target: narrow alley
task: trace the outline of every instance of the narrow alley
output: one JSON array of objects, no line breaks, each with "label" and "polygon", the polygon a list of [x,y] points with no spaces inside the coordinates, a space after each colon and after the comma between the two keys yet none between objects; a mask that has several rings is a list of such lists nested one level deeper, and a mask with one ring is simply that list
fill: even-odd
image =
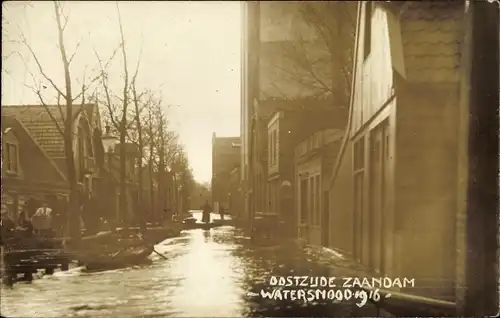
[{"label": "narrow alley", "polygon": [[9,317],[24,316],[36,317],[63,316],[117,316],[124,317],[153,315],[179,317],[234,317],[287,316],[291,315],[336,316],[368,315],[375,313],[369,304],[361,308],[355,307],[354,303],[335,303],[331,301],[312,303],[263,300],[258,294],[260,289],[268,287],[270,276],[302,275],[325,276],[325,267],[320,265],[319,257],[291,247],[269,248],[257,250],[249,247],[250,242],[232,227],[219,227],[209,231],[197,230],[184,231],[180,237],[169,239],[156,246],[156,250],[165,257],[153,253],[146,264],[116,270],[97,272],[85,272],[84,268],[79,267],[35,280],[31,284],[20,283],[10,290],[3,286],[1,308],[2,315]]}]

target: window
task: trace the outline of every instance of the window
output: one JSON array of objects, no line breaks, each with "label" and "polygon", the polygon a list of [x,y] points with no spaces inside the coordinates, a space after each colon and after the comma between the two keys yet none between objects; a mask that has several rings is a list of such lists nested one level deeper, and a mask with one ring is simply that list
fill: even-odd
[{"label": "window", "polygon": [[269,132],[268,135],[268,165],[271,166],[272,164],[272,132]]},{"label": "window", "polygon": [[315,225],[316,224],[316,220],[315,205],[316,204],[315,195],[316,190],[315,188],[314,177],[310,177],[309,180],[309,191],[310,189],[309,198],[309,212],[311,215],[311,225]]},{"label": "window", "polygon": [[300,183],[300,213],[300,221],[303,225],[308,223],[308,215],[307,217],[308,209],[308,179],[302,179]]},{"label": "window", "polygon": [[16,175],[19,171],[18,150],[18,145],[13,143],[6,143],[5,147],[5,151],[6,169],[8,173],[16,173]]},{"label": "window", "polygon": [[371,52],[372,30],[372,12],[373,10],[372,3],[368,1],[365,2],[365,6],[364,37],[364,45],[363,43],[364,51],[364,59],[366,59],[370,53]]},{"label": "window", "polygon": [[276,130],[273,129],[270,133],[269,136],[269,166],[274,166],[276,162]]},{"label": "window", "polygon": [[314,225],[316,224],[316,221],[315,216],[316,218],[315,209],[315,205],[316,201],[314,200],[315,190],[314,178],[310,176],[309,181],[309,195],[308,213],[311,214],[311,224]]},{"label": "window", "polygon": [[86,142],[87,151],[86,155],[89,157],[93,157],[94,156],[93,154],[92,141],[92,137],[89,133],[89,135],[87,135]]},{"label": "window", "polygon": [[277,142],[278,144],[277,137],[277,130],[273,130],[273,151],[274,155],[273,160],[273,165],[276,165],[277,161],[277,157],[279,152],[278,151],[278,147]]},{"label": "window", "polygon": [[316,201],[315,208],[316,219],[316,223],[318,226],[321,222],[320,212],[321,202],[321,192],[320,177],[318,174],[315,178],[315,187],[316,191],[315,198]]}]

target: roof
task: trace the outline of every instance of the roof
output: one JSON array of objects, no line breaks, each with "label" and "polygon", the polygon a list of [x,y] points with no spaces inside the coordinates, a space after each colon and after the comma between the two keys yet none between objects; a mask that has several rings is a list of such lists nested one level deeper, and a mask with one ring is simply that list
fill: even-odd
[{"label": "roof", "polygon": [[27,181],[58,183],[65,183],[66,179],[64,174],[53,161],[48,156],[36,141],[25,126],[18,120],[14,117],[2,115],[2,127],[11,127],[19,142],[19,160],[23,175],[23,179]]},{"label": "roof", "polygon": [[418,2],[409,2],[407,7],[401,14],[400,19],[406,77],[408,81],[417,82],[451,82],[458,81],[460,60],[460,42],[463,37],[461,31],[462,25],[461,21],[464,15],[463,1],[426,1]]},{"label": "roof", "polygon": [[[58,122],[61,127],[66,113],[65,106],[61,107],[57,105],[1,105],[2,115],[4,115],[17,118],[27,129],[36,141],[44,150],[49,157],[54,158],[65,158],[63,137],[58,130],[53,118]],[[94,116],[95,104],[85,104],[83,105],[75,105],[74,111],[75,115],[84,110],[90,122]]]}]

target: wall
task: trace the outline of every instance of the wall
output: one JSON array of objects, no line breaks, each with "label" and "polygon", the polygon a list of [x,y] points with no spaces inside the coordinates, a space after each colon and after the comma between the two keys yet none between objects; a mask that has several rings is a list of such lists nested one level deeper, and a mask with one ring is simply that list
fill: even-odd
[{"label": "wall", "polygon": [[249,178],[250,174],[249,170],[250,164],[250,134],[251,120],[253,112],[253,106],[257,96],[258,90],[258,72],[259,50],[260,2],[241,2],[242,8],[242,50],[241,107],[241,121],[240,130],[241,128],[240,168],[243,191],[244,210],[241,218],[246,219],[250,214],[249,195],[251,182]]},{"label": "wall", "polygon": [[[296,212],[299,236],[300,237],[307,240],[308,243],[317,245],[321,245],[321,229],[319,226],[311,225],[312,217],[310,202],[308,211],[304,211],[307,215],[307,223],[305,224],[301,223],[300,219],[302,211],[300,211],[302,206],[301,190],[300,183],[302,179],[307,178],[308,181],[311,176],[320,175],[320,179],[323,179],[322,172],[322,161],[321,156],[316,156],[300,164],[297,164],[295,171],[295,181],[296,179],[295,187],[296,191],[295,192]],[[309,188],[308,198],[311,198],[311,189]]]},{"label": "wall", "polygon": [[398,106],[396,148],[397,161],[395,179],[395,229],[396,241],[395,262],[397,275],[411,277],[421,281],[420,285],[433,284],[437,287],[431,291],[427,288],[413,291],[424,293],[428,296],[432,292],[435,297],[449,297],[454,291],[455,269],[455,251],[456,239],[455,228],[456,218],[455,213],[457,206],[456,196],[458,163],[458,138],[457,134],[458,104],[458,86],[453,84],[434,84],[419,88],[415,86],[398,91]]}]

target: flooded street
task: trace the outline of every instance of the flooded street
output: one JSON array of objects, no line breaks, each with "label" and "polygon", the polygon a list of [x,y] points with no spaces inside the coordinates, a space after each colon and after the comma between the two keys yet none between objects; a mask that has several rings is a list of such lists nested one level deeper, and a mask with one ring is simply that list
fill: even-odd
[{"label": "flooded street", "polygon": [[[254,249],[249,246],[250,242],[232,227],[225,226],[208,231],[198,230],[184,231],[180,237],[169,239],[156,246],[156,250],[166,257],[153,253],[148,264],[110,271],[88,273],[82,268],[74,268],[67,272],[58,272],[52,276],[45,276],[30,283],[18,283],[11,289],[2,287],[2,316],[15,317],[118,316],[123,317],[135,317],[149,315],[181,317],[238,317],[261,316],[340,316],[357,315],[361,310],[348,303],[337,304],[331,301],[316,304],[281,300],[264,300],[259,296],[249,293],[259,293],[260,289],[268,286],[271,275],[304,275],[327,276],[325,269],[315,257],[307,253],[288,247]],[[368,305],[361,309],[367,314]]]}]

